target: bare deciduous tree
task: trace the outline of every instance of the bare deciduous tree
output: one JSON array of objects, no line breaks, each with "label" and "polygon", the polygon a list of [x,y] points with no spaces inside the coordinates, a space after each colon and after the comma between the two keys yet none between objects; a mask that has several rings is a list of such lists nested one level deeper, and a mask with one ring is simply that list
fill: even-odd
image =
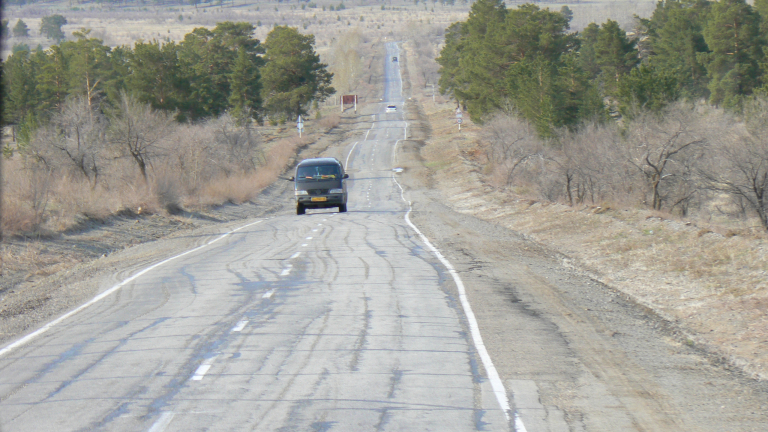
[{"label": "bare deciduous tree", "polygon": [[50,123],[36,131],[32,143],[33,151],[52,168],[70,167],[83,174],[90,181],[91,187],[95,187],[106,157],[104,157],[107,125],[107,121],[98,108],[89,103],[85,96],[76,96],[67,99],[59,112],[54,115]]},{"label": "bare deciduous tree", "polygon": [[123,93],[120,98],[119,106],[112,117],[109,132],[109,140],[114,146],[120,156],[132,158],[137,165],[144,180],[148,180],[147,169],[153,160],[168,153],[170,145],[166,140],[176,130],[175,113],[162,112],[153,110],[149,104],[142,103],[133,97]]},{"label": "bare deciduous tree", "polygon": [[645,177],[649,191],[651,207],[656,210],[662,209],[663,205],[668,202],[674,205],[690,198],[690,194],[696,189],[689,183],[692,178],[691,159],[700,157],[708,143],[707,136],[706,116],[696,112],[694,108],[679,102],[667,108],[659,115],[648,113],[641,114],[628,124],[625,147],[628,161]]},{"label": "bare deciduous tree", "polygon": [[521,167],[535,159],[542,157],[544,147],[535,130],[528,122],[513,114],[506,114],[500,113],[489,121],[483,131],[483,140],[487,145],[486,151],[488,159],[503,178],[507,186],[512,184],[515,176]]},{"label": "bare deciduous tree", "polygon": [[363,61],[360,53],[363,37],[359,29],[355,29],[342,34],[332,48],[329,60],[329,66],[334,75],[333,78],[333,84],[339,93],[344,94],[351,93],[357,85],[357,80],[361,77]]},{"label": "bare deciduous tree", "polygon": [[210,125],[214,130],[214,137],[215,143],[219,148],[220,155],[225,156],[222,161],[226,163],[222,167],[228,176],[233,166],[240,171],[251,171],[256,169],[263,161],[263,152],[260,151],[259,146],[261,141],[257,131],[254,130],[248,122],[243,125],[238,125],[237,120],[227,113],[218,118],[210,121]]},{"label": "bare deciduous tree", "polygon": [[592,204],[606,200],[618,200],[621,195],[626,196],[632,188],[628,183],[632,182],[620,153],[621,138],[617,127],[613,123],[605,124],[586,124],[578,130],[561,130],[557,138],[560,147],[555,151],[551,151],[549,157],[555,164],[560,177],[564,179],[564,192],[569,205],[584,203],[589,200]]},{"label": "bare deciduous tree", "polygon": [[727,194],[745,211],[752,211],[758,216],[763,227],[768,230],[768,99],[758,98],[745,105],[744,123],[731,130],[729,134],[722,134],[709,158],[708,163],[699,171],[709,189]]}]

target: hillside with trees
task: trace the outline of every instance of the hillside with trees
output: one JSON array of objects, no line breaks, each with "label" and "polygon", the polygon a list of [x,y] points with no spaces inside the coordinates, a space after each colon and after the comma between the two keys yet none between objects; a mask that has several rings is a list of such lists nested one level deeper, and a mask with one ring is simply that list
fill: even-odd
[{"label": "hillside with trees", "polygon": [[689,215],[697,212],[707,218],[727,216],[734,220],[757,218],[762,229],[768,229],[768,63],[768,0],[756,0],[754,7],[741,0],[661,0],[650,18],[637,18],[635,31],[627,32],[614,21],[588,25],[580,32],[569,32],[569,8],[553,11],[530,4],[508,9],[501,0],[477,0],[466,21],[454,23],[446,29],[445,41],[437,61],[440,65],[440,89],[468,111],[473,121],[484,125],[488,169],[496,183],[549,201],[646,208]]}]

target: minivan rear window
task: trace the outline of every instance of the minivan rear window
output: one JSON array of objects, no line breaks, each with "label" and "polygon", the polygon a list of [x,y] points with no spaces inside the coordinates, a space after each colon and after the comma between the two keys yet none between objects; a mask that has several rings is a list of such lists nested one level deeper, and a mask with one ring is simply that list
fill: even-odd
[{"label": "minivan rear window", "polygon": [[339,167],[335,165],[320,165],[316,166],[299,166],[297,172],[297,180],[313,180],[336,179],[341,177],[341,173]]}]

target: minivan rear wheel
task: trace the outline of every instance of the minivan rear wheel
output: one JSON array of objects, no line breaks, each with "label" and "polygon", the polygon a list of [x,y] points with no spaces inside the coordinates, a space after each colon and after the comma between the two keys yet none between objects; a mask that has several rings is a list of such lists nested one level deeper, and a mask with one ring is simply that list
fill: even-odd
[{"label": "minivan rear wheel", "polygon": [[304,206],[301,204],[297,204],[296,210],[296,214],[299,215],[304,215],[306,210]]}]

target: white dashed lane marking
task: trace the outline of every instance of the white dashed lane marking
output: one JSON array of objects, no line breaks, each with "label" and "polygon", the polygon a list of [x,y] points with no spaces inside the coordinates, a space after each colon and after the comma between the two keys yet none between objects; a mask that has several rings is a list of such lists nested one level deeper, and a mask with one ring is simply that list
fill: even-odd
[{"label": "white dashed lane marking", "polygon": [[234,332],[239,332],[243,330],[248,323],[250,321],[244,318],[242,320],[237,323],[235,327],[233,327],[231,331]]},{"label": "white dashed lane marking", "polygon": [[292,269],[292,266],[289,265],[287,268],[283,269],[283,270],[280,275],[281,276],[285,276],[289,275]]},{"label": "white dashed lane marking", "polygon": [[195,374],[192,378],[192,380],[198,381],[202,380],[204,376],[210,368],[212,366],[209,364],[206,364],[199,366],[195,373]]},{"label": "white dashed lane marking", "polygon": [[202,380],[206,373],[207,373],[218,356],[219,355],[215,355],[207,360],[197,368],[193,377],[192,376],[192,380],[197,381]]},{"label": "white dashed lane marking", "polygon": [[274,294],[275,290],[271,290],[267,292],[261,297],[264,299],[272,298],[270,297]]},{"label": "white dashed lane marking", "polygon": [[163,412],[160,417],[152,426],[148,432],[162,432],[168,427],[174,416],[174,412]]},{"label": "white dashed lane marking", "polygon": [[290,258],[290,259],[294,259],[298,258],[301,254],[300,250],[299,252],[294,253]]}]

